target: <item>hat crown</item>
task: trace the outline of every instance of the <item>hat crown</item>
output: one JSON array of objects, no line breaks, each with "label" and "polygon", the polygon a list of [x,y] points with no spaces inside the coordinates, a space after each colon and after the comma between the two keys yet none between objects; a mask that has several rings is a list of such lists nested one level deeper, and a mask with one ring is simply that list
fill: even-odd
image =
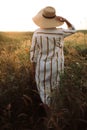
[{"label": "hat crown", "polygon": [[54,18],[56,16],[56,12],[54,8],[53,7],[49,7],[49,6],[45,8],[44,7],[42,15],[47,18]]},{"label": "hat crown", "polygon": [[61,21],[57,19],[56,12],[55,8],[50,6],[48,6],[44,8],[39,11],[36,16],[33,17],[33,20],[35,24],[41,28],[50,28],[57,27],[63,25],[64,22],[61,22]]}]

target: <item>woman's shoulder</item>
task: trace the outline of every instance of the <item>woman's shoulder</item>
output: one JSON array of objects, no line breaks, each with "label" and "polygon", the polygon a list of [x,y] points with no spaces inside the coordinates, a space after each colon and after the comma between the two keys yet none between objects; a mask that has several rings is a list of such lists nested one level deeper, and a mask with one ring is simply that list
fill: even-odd
[{"label": "woman's shoulder", "polygon": [[36,29],[34,33],[62,33],[63,31],[63,29],[61,28],[45,28],[47,29],[43,28],[45,29],[41,28],[37,28],[39,29]]}]

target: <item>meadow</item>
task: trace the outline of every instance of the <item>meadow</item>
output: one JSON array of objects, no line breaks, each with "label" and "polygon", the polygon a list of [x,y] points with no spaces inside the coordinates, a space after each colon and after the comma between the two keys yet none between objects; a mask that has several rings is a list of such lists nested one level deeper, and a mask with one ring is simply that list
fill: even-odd
[{"label": "meadow", "polygon": [[[58,103],[57,109],[57,113],[52,113],[50,109],[46,105],[42,103],[38,94],[34,78],[33,72],[32,65],[29,58],[29,51],[33,32],[0,32],[0,130],[55,130],[87,130],[87,30],[79,30],[74,34],[65,39],[64,53],[65,55],[65,70],[64,75],[61,75],[60,89],[59,87],[60,92],[57,98],[56,99]],[[57,118],[58,116],[58,121],[56,120]]]}]

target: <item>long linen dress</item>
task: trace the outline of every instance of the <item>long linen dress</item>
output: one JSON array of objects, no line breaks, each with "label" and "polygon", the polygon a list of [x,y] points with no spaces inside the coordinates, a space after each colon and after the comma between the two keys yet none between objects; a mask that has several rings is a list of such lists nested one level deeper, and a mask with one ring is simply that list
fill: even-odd
[{"label": "long linen dress", "polygon": [[36,62],[36,70],[35,77],[38,90],[41,98],[43,102],[49,105],[50,105],[51,101],[52,92],[55,90],[57,92],[58,92],[58,88],[60,79],[60,75],[64,70],[64,55],[63,50],[64,42],[64,38],[74,33],[75,31],[75,29],[72,25],[72,28],[66,29],[67,30],[60,28],[56,28],[44,29],[40,29],[40,28],[35,31],[32,38],[32,43],[30,51],[30,58],[31,62]]}]

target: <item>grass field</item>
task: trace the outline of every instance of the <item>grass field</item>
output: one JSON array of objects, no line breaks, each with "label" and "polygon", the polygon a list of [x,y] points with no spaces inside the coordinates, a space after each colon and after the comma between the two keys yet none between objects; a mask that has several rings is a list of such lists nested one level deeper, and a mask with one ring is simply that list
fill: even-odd
[{"label": "grass field", "polygon": [[[33,32],[0,32],[0,130],[50,130],[51,126],[58,130],[60,126],[60,130],[86,130],[87,128],[87,30],[79,30],[79,31],[71,36],[65,39],[65,45],[64,49],[65,59],[65,71],[64,75],[61,76],[60,89],[60,94],[58,95],[57,102],[58,100],[57,113],[54,115],[49,113],[50,110],[43,103],[41,106],[41,102],[38,94],[37,91],[33,73],[32,66],[29,59],[29,51]],[[58,115],[59,122],[57,123],[55,119]]]}]

